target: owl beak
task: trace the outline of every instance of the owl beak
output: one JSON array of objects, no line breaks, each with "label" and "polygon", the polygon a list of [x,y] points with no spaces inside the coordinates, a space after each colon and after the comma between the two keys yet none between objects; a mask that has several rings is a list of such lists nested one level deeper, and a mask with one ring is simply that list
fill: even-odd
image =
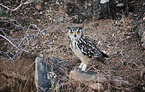
[{"label": "owl beak", "polygon": [[75,33],[74,35],[75,39],[77,35]]}]

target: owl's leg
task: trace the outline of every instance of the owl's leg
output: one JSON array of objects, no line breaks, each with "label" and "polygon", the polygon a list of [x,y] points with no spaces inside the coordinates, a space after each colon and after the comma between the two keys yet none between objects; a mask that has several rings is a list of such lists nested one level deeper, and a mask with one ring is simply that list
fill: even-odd
[{"label": "owl's leg", "polygon": [[85,70],[87,66],[87,64],[83,64],[83,66],[81,70],[84,71],[85,71]]},{"label": "owl's leg", "polygon": [[79,66],[79,68],[82,68],[83,67],[83,63],[82,62]]}]

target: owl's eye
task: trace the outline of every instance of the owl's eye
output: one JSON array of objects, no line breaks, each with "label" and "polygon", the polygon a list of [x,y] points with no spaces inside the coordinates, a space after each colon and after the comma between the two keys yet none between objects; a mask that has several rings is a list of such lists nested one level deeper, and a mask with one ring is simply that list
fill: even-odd
[{"label": "owl's eye", "polygon": [[70,34],[73,34],[73,32],[70,32]]},{"label": "owl's eye", "polygon": [[80,34],[80,31],[78,31],[77,34]]}]

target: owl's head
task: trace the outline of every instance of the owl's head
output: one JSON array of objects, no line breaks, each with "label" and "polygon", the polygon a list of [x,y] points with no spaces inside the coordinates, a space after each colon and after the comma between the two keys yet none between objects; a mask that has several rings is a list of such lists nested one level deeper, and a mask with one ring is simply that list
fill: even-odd
[{"label": "owl's head", "polygon": [[82,27],[68,27],[68,31],[67,35],[68,33],[68,38],[73,41],[76,40],[77,41],[83,36],[83,32]]}]

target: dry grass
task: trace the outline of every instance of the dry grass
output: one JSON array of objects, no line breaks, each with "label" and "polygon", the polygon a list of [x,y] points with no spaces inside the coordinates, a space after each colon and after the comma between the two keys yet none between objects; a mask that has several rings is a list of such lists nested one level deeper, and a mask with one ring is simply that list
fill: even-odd
[{"label": "dry grass", "polygon": [[[4,90],[8,88],[12,91],[20,90],[18,91],[26,90],[35,91],[34,86],[33,79],[33,75],[34,71],[33,66],[35,57],[41,55],[45,56],[45,59],[48,60],[48,58],[55,57],[67,62],[71,65],[71,67],[77,66],[81,63],[73,53],[69,47],[68,39],[66,34],[67,30],[67,26],[76,26],[76,24],[70,23],[72,17],[68,17],[65,13],[64,7],[63,3],[52,3],[40,1],[36,2],[31,2],[31,4],[24,4],[20,8],[13,12],[2,7],[3,13],[0,18],[0,34],[4,36],[0,38],[0,43],[1,41],[0,48],[1,48],[0,53],[0,61],[1,65],[0,70],[1,81],[3,85],[1,86],[0,90]],[[100,71],[108,71],[109,76],[119,76],[124,78],[124,80],[129,81],[130,86],[123,85],[119,86],[113,85],[108,79],[108,82],[103,84],[105,88],[104,90],[115,91],[123,90],[128,91],[142,90],[145,85],[145,76],[145,68],[144,64],[145,56],[143,48],[139,46],[140,40],[132,29],[135,24],[132,24],[133,20],[125,17],[124,16],[121,20],[117,20],[105,19],[87,22],[84,27],[84,35],[95,41],[94,41],[97,45],[102,50],[109,55],[109,59],[106,59],[107,65],[103,65],[96,62],[91,61],[89,65],[87,70]],[[65,92],[66,91],[96,91],[83,84],[78,82],[74,82],[73,80],[67,78],[65,82],[61,84]],[[12,2],[12,0],[1,4],[3,4],[11,8],[17,7],[16,6],[21,3],[17,1]],[[95,27],[94,26],[95,23],[99,23],[99,26]],[[13,7],[9,6],[13,3]]]}]

